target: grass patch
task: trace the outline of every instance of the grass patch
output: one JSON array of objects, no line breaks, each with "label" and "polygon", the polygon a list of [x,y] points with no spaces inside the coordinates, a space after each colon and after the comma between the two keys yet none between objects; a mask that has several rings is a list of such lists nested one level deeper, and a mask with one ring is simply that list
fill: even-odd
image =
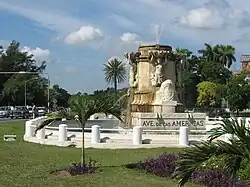
[{"label": "grass patch", "polygon": [[[115,150],[93,149],[87,149],[86,152],[87,156],[99,162],[97,163],[102,165],[102,172],[93,174],[70,177],[59,177],[49,173],[50,172],[61,167],[68,166],[72,163],[80,161],[81,151],[80,149],[72,148],[63,148],[52,146],[42,145],[25,142],[23,141],[24,129],[24,122],[17,121],[15,122],[4,122],[0,123],[0,159],[1,163],[0,176],[0,186],[6,187],[9,186],[15,186],[26,187],[30,186],[43,187],[66,187],[70,186],[75,187],[81,186],[88,187],[164,187],[173,187],[177,186],[177,181],[172,180],[150,175],[145,173],[141,173],[135,170],[127,169],[124,165],[131,163],[164,153],[165,152],[178,152],[180,149],[168,148],[147,149]],[[3,142],[3,134],[13,134],[17,135],[17,141],[13,142]],[[197,187],[200,185],[188,184],[187,187]]]}]

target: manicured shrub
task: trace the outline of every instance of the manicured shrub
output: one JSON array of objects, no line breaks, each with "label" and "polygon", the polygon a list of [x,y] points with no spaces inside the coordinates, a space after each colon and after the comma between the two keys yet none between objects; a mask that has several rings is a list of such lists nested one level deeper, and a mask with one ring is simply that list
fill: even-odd
[{"label": "manicured shrub", "polygon": [[55,171],[50,172],[53,173],[59,174],[61,172],[65,172],[69,173],[69,175],[73,176],[77,175],[81,175],[94,173],[100,171],[100,167],[95,163],[98,163],[94,160],[92,160],[90,159],[88,163],[84,164],[84,165],[80,163],[74,163],[68,167],[55,170]]},{"label": "manicured shrub", "polygon": [[176,163],[175,163],[178,159],[178,154],[163,154],[154,158],[150,158],[144,161],[141,161],[135,164],[128,164],[127,167],[129,168],[133,168],[146,172],[151,173],[158,176],[165,177],[171,177],[176,167]]},{"label": "manicured shrub", "polygon": [[[229,175],[224,172],[220,171],[219,168],[221,168],[223,163],[223,158],[212,158],[208,161],[200,168],[195,172],[193,174],[190,180],[193,182],[201,184],[208,187],[230,187],[232,180],[231,180]],[[177,162],[179,158],[179,154],[162,154],[162,155],[152,158],[146,159],[145,161],[141,161],[137,163],[129,164],[128,163],[127,168],[140,170],[141,171],[153,174],[159,176],[164,177],[168,177],[166,178],[172,177],[176,167],[177,167]],[[245,183],[241,181],[237,181],[236,185],[233,187],[248,187],[247,183]]]},{"label": "manicured shrub", "polygon": [[75,163],[68,167],[67,170],[72,176],[76,175],[80,175],[94,173],[98,171],[99,171],[99,166],[96,165],[96,161],[92,160],[89,160],[89,162],[87,164],[83,165],[80,163]]},{"label": "manicured shrub", "polygon": [[[204,185],[207,187],[230,187],[232,183],[232,181],[229,175],[224,172],[217,170],[208,170],[206,171],[198,171],[194,172],[191,178],[191,181]],[[234,186],[235,187],[247,187],[248,185],[248,184],[242,181],[238,181]]]},{"label": "manicured shrub", "polygon": [[241,166],[239,170],[238,175],[241,180],[250,180],[250,164],[248,160],[243,160],[241,164]]}]

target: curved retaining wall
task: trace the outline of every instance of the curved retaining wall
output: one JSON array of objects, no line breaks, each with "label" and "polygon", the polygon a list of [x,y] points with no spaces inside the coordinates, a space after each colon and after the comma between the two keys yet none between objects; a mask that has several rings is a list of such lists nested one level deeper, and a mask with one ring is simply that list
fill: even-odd
[{"label": "curved retaining wall", "polygon": [[[88,130],[91,132],[85,132],[85,147],[90,148],[124,149],[127,148],[144,148],[167,147],[180,147],[187,146],[198,141],[207,139],[208,135],[206,131],[212,128],[220,126],[221,121],[212,121],[206,120],[206,130],[190,130],[186,127],[182,127],[178,130],[146,130],[139,126],[136,126],[132,129],[101,129],[99,125],[94,125],[90,128],[84,130]],[[70,146],[74,146],[78,148],[82,147],[82,132],[73,132],[74,129],[68,128],[66,124],[61,124],[57,127],[41,129],[35,134],[35,129],[39,123],[43,121],[47,117],[40,117],[35,119],[30,120],[25,122],[25,131],[24,140],[30,142],[49,145],[63,146],[65,147]],[[227,135],[220,138],[221,139],[226,140],[230,137]],[[250,121],[249,117],[246,121]]]}]

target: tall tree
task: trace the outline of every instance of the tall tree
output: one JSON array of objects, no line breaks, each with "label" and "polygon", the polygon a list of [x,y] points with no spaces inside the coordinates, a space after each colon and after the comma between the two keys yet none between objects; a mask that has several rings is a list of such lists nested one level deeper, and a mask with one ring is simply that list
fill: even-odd
[{"label": "tall tree", "polygon": [[53,86],[50,90],[50,102],[52,103],[56,101],[57,106],[64,107],[68,107],[68,101],[71,95],[68,92],[68,91],[62,88],[58,85],[53,85]]},{"label": "tall tree", "polygon": [[202,54],[202,56],[207,62],[211,62],[211,61],[219,63],[225,66],[226,67],[230,68],[233,63],[234,62],[236,61],[235,54],[235,49],[233,46],[229,45],[218,45],[212,46],[206,43],[205,44],[205,48],[200,50],[198,50],[198,53]]},{"label": "tall tree", "polygon": [[180,95],[180,99],[182,103],[183,103],[185,108],[192,108],[195,106],[197,98],[197,92],[196,87],[199,82],[200,82],[200,78],[197,73],[200,61],[200,58],[195,55],[192,55],[192,52],[187,49],[176,48],[176,53],[178,57],[181,61],[177,64],[177,71],[179,71],[178,76],[179,74],[177,88],[179,88],[178,91]]},{"label": "tall tree", "polygon": [[230,68],[233,63],[236,62],[236,59],[234,55],[235,55],[235,48],[233,46],[229,45],[217,45],[216,47],[218,50],[219,61],[225,66],[229,68]]},{"label": "tall tree", "polygon": [[126,66],[124,62],[119,60],[116,58],[113,59],[107,62],[107,64],[104,64],[104,68],[103,70],[105,74],[105,78],[106,82],[110,84],[114,84],[114,89],[117,90],[117,85],[120,83],[124,82],[126,78]]},{"label": "tall tree", "polygon": [[216,94],[217,86],[216,84],[212,82],[205,81],[200,83],[197,86],[197,88],[199,95],[197,99],[197,103],[201,106],[204,107],[208,107],[215,106],[216,102]]},{"label": "tall tree", "polygon": [[[20,105],[24,105],[25,89],[25,83],[29,80],[35,77],[38,79],[39,84],[33,84],[32,89],[28,89],[30,94],[32,93],[33,98],[31,102],[35,102],[34,97],[39,96],[44,93],[43,88],[46,87],[45,83],[42,78],[39,74],[43,72],[46,66],[46,62],[42,62],[40,66],[37,65],[35,59],[34,61],[33,55],[30,55],[26,52],[22,52],[20,49],[20,44],[13,40],[7,48],[8,49],[1,50],[0,63],[0,81],[1,99],[1,104],[7,105],[10,104]],[[21,72],[19,71],[29,72],[33,72],[37,75],[25,74],[9,74],[5,72]],[[31,82],[26,86],[29,87]]]},{"label": "tall tree", "polygon": [[238,115],[239,111],[241,111],[247,108],[250,100],[250,86],[246,80],[245,81],[246,75],[245,71],[240,73],[242,74],[233,76],[229,79],[227,86],[226,85],[227,89],[226,98],[228,102],[230,110],[232,111],[236,111]]},{"label": "tall tree", "polygon": [[205,44],[205,48],[200,50],[198,50],[198,53],[202,54],[202,57],[206,59],[206,61],[215,61],[217,57],[216,50],[217,49],[212,46],[206,43]]}]

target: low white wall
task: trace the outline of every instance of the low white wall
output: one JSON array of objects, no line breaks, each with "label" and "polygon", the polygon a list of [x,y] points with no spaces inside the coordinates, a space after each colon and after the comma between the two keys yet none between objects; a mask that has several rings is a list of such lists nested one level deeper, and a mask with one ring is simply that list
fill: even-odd
[{"label": "low white wall", "polygon": [[[201,130],[191,130],[187,127],[181,127],[177,130],[151,130],[147,128],[143,128],[142,126],[134,126],[133,130],[119,129],[104,129],[107,130],[112,130],[118,132],[120,131],[124,133],[102,133],[102,129],[98,125],[92,126],[91,133],[86,133],[85,138],[90,138],[89,144],[96,148],[103,143],[100,143],[101,137],[104,138],[103,136],[108,136],[105,138],[116,140],[121,140],[122,143],[128,146],[144,146],[143,140],[150,139],[153,144],[160,141],[162,146],[167,146],[169,141],[174,141],[176,146],[188,146],[191,139],[195,141],[203,140],[207,140],[208,134],[192,135],[191,132],[204,132],[211,130],[212,128],[219,127],[222,122],[221,119],[207,118],[206,121],[206,129],[201,131]],[[81,132],[76,133],[74,132],[68,132],[66,123],[58,126],[60,127],[53,130],[49,129],[42,129],[36,133],[36,137],[34,132],[37,125],[45,119],[44,117],[40,117],[35,119],[30,120],[25,122],[25,133],[24,138],[25,140],[37,143],[53,145],[64,146],[71,144],[76,142],[72,142],[71,143],[70,136],[75,135],[76,139],[72,140],[76,141],[77,137],[80,143],[79,138],[81,138]],[[56,139],[51,140],[51,139],[46,138],[46,134],[50,134],[52,133]],[[250,128],[250,118],[246,118],[246,125]],[[166,131],[174,133],[167,135],[158,134]],[[228,139],[228,136],[224,136],[220,138]],[[106,144],[107,147],[110,144],[108,140]],[[162,143],[166,139],[166,144]],[[237,119],[240,121],[242,118]]]}]

